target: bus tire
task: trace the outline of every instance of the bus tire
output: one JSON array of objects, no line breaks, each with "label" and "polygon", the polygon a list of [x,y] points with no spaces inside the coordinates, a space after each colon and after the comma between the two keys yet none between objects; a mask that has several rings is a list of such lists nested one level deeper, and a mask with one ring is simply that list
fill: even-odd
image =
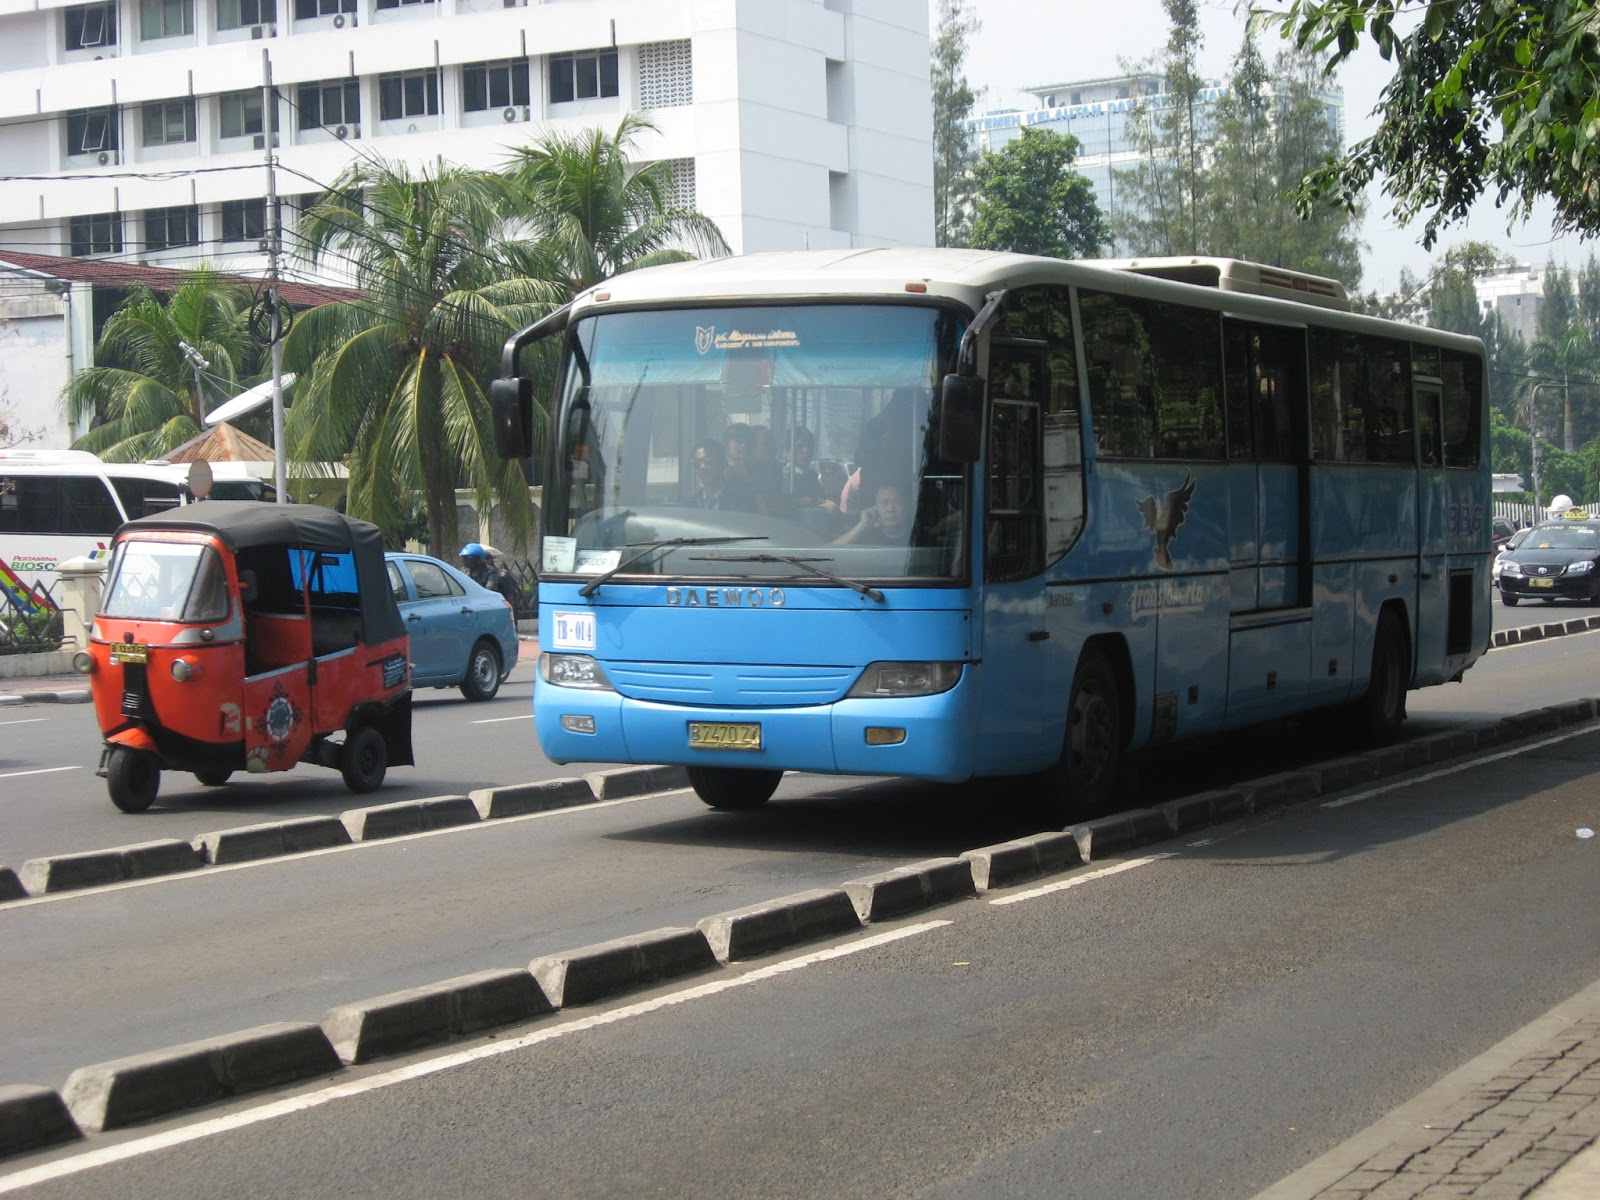
[{"label": "bus tire", "polygon": [[1122,763],[1126,735],[1121,691],[1114,665],[1104,650],[1092,644],[1086,647],[1077,665],[1070,693],[1066,729],[1061,758],[1054,775],[1054,790],[1061,815],[1068,819],[1102,812],[1110,803]]},{"label": "bus tire", "polygon": [[112,750],[107,763],[108,790],[112,803],[121,811],[127,813],[143,813],[151,806],[159,791],[161,771],[160,762],[154,754],[117,745]]},{"label": "bus tire", "polygon": [[769,800],[778,786],[783,774],[782,770],[689,766],[686,770],[690,785],[701,800],[712,808],[729,811],[749,811],[759,808]]},{"label": "bus tire", "polygon": [[223,768],[207,768],[195,771],[196,780],[201,784],[210,787],[220,787],[227,783],[233,773],[231,769]]},{"label": "bus tire", "polygon": [[497,695],[502,679],[500,654],[490,640],[482,639],[473,646],[460,690],[468,701],[487,701]]},{"label": "bus tire", "polygon": [[351,792],[358,794],[370,793],[381,786],[386,775],[387,759],[387,748],[382,734],[372,725],[362,725],[350,731],[340,751],[340,768],[343,779]]},{"label": "bus tire", "polygon": [[1357,743],[1369,747],[1388,745],[1395,740],[1406,715],[1406,696],[1410,680],[1409,647],[1408,636],[1400,620],[1391,608],[1381,613],[1374,638],[1371,670],[1366,692],[1350,709],[1351,728]]},{"label": "bus tire", "polygon": [[1519,597],[1509,591],[1501,590],[1501,601],[1506,606],[1514,607],[1518,604]]}]

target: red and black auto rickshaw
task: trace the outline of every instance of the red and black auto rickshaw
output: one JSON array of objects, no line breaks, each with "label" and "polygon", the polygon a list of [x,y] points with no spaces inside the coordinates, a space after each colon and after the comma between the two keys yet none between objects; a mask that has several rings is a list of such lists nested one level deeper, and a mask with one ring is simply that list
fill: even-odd
[{"label": "red and black auto rickshaw", "polygon": [[204,501],[125,523],[116,534],[87,653],[78,662],[91,676],[91,693],[105,743],[99,773],[107,778],[111,801],[126,813],[144,811],[155,801],[162,769],[191,772],[205,785],[222,786],[235,771],[274,772],[305,762],[338,768],[352,792],[365,793],[380,787],[388,766],[413,764],[408,638],[388,581],[378,527],[319,507],[246,501]]}]

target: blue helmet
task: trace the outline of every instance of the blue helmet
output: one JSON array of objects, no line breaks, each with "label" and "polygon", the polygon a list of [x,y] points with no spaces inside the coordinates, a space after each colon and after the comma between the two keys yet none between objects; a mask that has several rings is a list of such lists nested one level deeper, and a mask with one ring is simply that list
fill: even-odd
[{"label": "blue helmet", "polygon": [[465,558],[485,558],[485,552],[480,543],[470,542],[463,546],[460,552],[460,557]]}]

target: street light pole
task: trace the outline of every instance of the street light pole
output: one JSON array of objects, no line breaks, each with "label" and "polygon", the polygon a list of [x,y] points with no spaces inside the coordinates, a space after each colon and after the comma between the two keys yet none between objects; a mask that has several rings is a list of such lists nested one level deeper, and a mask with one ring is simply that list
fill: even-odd
[{"label": "street light pole", "polygon": [[1542,507],[1542,496],[1540,490],[1540,476],[1539,469],[1540,455],[1537,414],[1538,397],[1541,390],[1547,388],[1564,388],[1566,384],[1548,381],[1533,384],[1530,408],[1530,427],[1532,462],[1532,472],[1535,503],[1536,507]]}]

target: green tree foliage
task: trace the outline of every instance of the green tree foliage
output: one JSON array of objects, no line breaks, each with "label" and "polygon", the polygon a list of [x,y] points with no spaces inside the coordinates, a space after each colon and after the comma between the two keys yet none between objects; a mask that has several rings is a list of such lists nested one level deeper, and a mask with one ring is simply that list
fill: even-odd
[{"label": "green tree foliage", "polygon": [[1425,215],[1423,245],[1431,248],[1443,227],[1466,217],[1473,203],[1487,191],[1514,216],[1527,216],[1537,198],[1553,201],[1559,228],[1590,234],[1600,231],[1600,56],[1595,0],[1544,0],[1538,4],[1505,0],[1432,0],[1411,27],[1405,21],[1421,7],[1396,4],[1393,0],[1289,0],[1285,11],[1273,15],[1286,39],[1330,55],[1335,66],[1369,38],[1396,70],[1380,97],[1378,131],[1308,176],[1299,198],[1303,211],[1326,199],[1353,205],[1376,177],[1393,204],[1393,215],[1402,225]]},{"label": "green tree foliage", "polygon": [[1198,109],[1204,83],[1196,68],[1202,43],[1196,0],[1162,0],[1172,26],[1158,67],[1165,81],[1165,91],[1140,97],[1129,118],[1129,131],[1140,156],[1137,168],[1113,172],[1119,200],[1111,229],[1121,253],[1132,255],[1169,255],[1202,253],[1201,207],[1205,184],[1204,149]]},{"label": "green tree foliage", "polygon": [[984,152],[974,172],[978,198],[971,239],[973,247],[1068,258],[1098,255],[1105,231],[1090,181],[1072,168],[1079,146],[1078,138],[1049,131],[1025,129],[997,152]]},{"label": "green tree foliage", "polygon": [[520,464],[498,459],[483,381],[496,374],[498,350],[508,336],[565,297],[548,281],[510,278],[489,251],[500,220],[496,188],[481,174],[446,165],[414,175],[404,165],[360,158],[306,215],[301,230],[310,260],[343,259],[362,292],[362,299],[325,304],[300,316],[285,342],[284,366],[301,374],[286,430],[291,456],[309,462],[344,462],[349,471],[348,513],[375,522],[392,538],[406,521],[413,494],[421,493],[427,505],[430,546],[449,546],[456,540],[456,488],[473,487],[483,508],[496,500],[508,529],[520,539],[531,527],[533,513]]},{"label": "green tree foliage", "polygon": [[1207,253],[1262,262],[1337,279],[1353,289],[1360,277],[1359,212],[1325,211],[1308,220],[1299,219],[1286,199],[1306,173],[1339,149],[1337,136],[1318,93],[1322,78],[1321,63],[1305,53],[1281,52],[1269,69],[1259,51],[1253,33],[1248,29],[1233,64],[1226,92],[1217,103],[1215,124],[1208,141],[1201,216],[1202,240]]},{"label": "green tree foliage", "polygon": [[[61,395],[71,422],[95,422],[90,431],[74,443],[75,448],[91,451],[110,461],[139,461],[163,455],[203,432],[205,412],[236,394],[252,345],[247,327],[249,296],[241,283],[203,266],[190,273],[165,302],[144,285],[136,285],[127,302],[106,321],[96,348],[96,365],[75,374]],[[181,344],[187,343],[208,363],[198,375]]]},{"label": "green tree foliage", "polygon": [[962,0],[940,0],[938,28],[932,49],[930,73],[933,115],[932,133],[934,166],[935,244],[939,246],[959,246],[967,244],[967,231],[973,194],[972,171],[978,160],[963,122],[969,118],[977,98],[963,74],[968,38],[982,28],[977,18],[964,8]]},{"label": "green tree foliage", "polygon": [[525,237],[503,247],[515,274],[546,281],[564,290],[567,298],[615,274],[655,265],[729,253],[729,247],[715,222],[696,210],[673,205],[675,182],[670,164],[661,160],[641,164],[629,159],[640,137],[655,131],[652,123],[639,113],[625,115],[612,135],[596,128],[569,133],[554,130],[532,146],[517,149],[503,175],[500,190],[502,213]]}]

